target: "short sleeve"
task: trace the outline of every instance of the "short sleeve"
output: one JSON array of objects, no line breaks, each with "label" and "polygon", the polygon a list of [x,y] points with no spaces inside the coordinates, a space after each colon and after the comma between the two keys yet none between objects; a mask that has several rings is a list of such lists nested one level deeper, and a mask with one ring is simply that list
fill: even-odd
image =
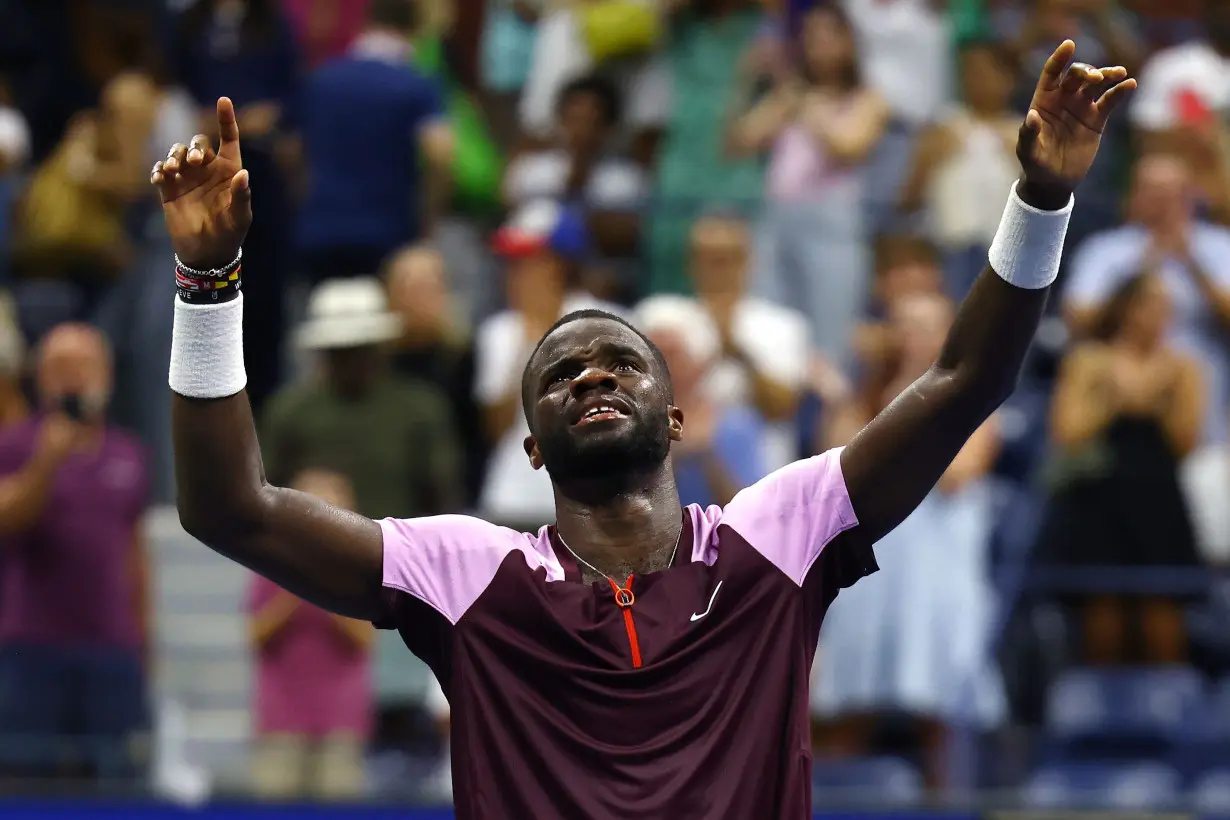
[{"label": "short sleeve", "polygon": [[[834,449],[814,457],[795,462],[770,474],[760,481],[739,493],[724,509],[722,523],[729,526],[801,588],[821,554],[837,536],[858,524],[841,469],[840,460],[841,449]],[[835,579],[836,586],[843,587],[876,570],[874,558],[869,548],[864,555],[853,556],[853,563],[843,562],[842,578]]]},{"label": "short sleeve", "polygon": [[400,628],[407,625],[399,622],[397,599],[399,595],[409,596],[434,610],[450,626],[455,625],[491,582],[503,561],[513,552],[522,548],[526,536],[476,518],[456,514],[412,519],[385,519],[380,521],[383,538],[383,562],[382,583],[386,593],[386,610],[375,622],[381,628]]}]

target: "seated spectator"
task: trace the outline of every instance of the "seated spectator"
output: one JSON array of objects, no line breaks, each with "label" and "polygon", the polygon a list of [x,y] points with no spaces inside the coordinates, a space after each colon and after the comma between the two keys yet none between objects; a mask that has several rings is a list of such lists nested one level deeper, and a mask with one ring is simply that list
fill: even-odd
[{"label": "seated spectator", "polygon": [[[813,711],[821,721],[818,737],[820,753],[842,756],[867,754],[881,717],[905,713],[920,730],[928,786],[934,788],[945,784],[947,726],[955,724],[991,728],[1005,716],[1002,683],[989,651],[995,605],[986,551],[992,523],[989,489],[983,480],[991,470],[999,448],[999,435],[994,417],[975,432],[929,495],[907,519],[875,546],[883,570],[843,593],[828,612],[820,638],[813,683]],[[836,414],[828,427],[825,447],[842,446],[897,394],[925,372],[936,361],[953,319],[953,305],[939,294],[915,294],[895,302],[892,319],[901,347],[894,372],[874,398],[864,391]]]},{"label": "seated spectator", "polygon": [[520,208],[496,234],[492,243],[497,253],[507,261],[506,277],[508,309],[487,318],[477,329],[475,397],[482,409],[487,436],[493,451],[480,499],[480,512],[497,520],[520,527],[535,528],[554,519],[554,498],[552,486],[545,472],[533,470],[523,443],[529,433],[522,406],[521,379],[523,367],[540,338],[563,315],[583,308],[598,308],[617,313],[620,309],[576,288],[579,263],[587,254],[589,240],[583,219],[552,201],[539,201]]},{"label": "seated spectator", "polygon": [[662,296],[648,299],[636,312],[636,324],[662,351],[670,371],[675,405],[685,412],[687,431],[683,441],[672,444],[671,460],[681,501],[684,505],[725,506],[739,491],[764,477],[764,424],[758,413],[747,405],[732,405],[715,400],[706,393],[711,373],[721,354],[720,336],[711,318],[695,300],[680,296]]},{"label": "seated spectator", "polygon": [[85,772],[97,778],[134,778],[141,763],[136,743],[146,728],[147,581],[141,525],[148,491],[145,453],[135,440],[104,422],[111,384],[111,356],[101,333],[86,325],[67,324],[50,330],[38,350],[39,415],[0,432],[0,689],[0,767],[17,774],[59,775]]},{"label": "seated spectator", "polygon": [[866,299],[871,265],[863,216],[863,168],[883,133],[890,112],[881,97],[865,85],[860,74],[856,46],[849,22],[836,5],[819,5],[803,17],[800,44],[802,54],[801,77],[784,78],[754,108],[734,121],[730,135],[731,148],[742,153],[770,152],[765,194],[768,203],[757,231],[754,288],[759,295],[803,311],[809,321],[811,341],[829,360],[848,366],[853,324]]},{"label": "seated spectator", "polygon": [[[621,103],[617,89],[611,82],[597,77],[583,77],[570,82],[561,89],[556,105],[557,122],[554,145],[519,155],[508,164],[503,184],[505,203],[512,209],[534,200],[549,199],[573,206],[584,215],[596,254],[613,266],[621,260],[626,270],[639,245],[641,209],[648,195],[647,182],[639,165],[613,154],[612,136],[620,121]],[[614,293],[626,295],[638,284],[628,269],[622,283],[614,281]]]},{"label": "seated spectator", "polygon": [[443,92],[437,81],[424,75],[410,63],[414,7],[404,0],[373,0],[367,25],[346,56],[325,63],[305,83],[302,116],[302,133],[308,188],[298,222],[298,244],[313,283],[334,277],[374,275],[387,255],[405,243],[428,236],[446,201],[443,197],[454,147],[453,133],[445,117]]},{"label": "seated spectator", "polygon": [[449,400],[450,408],[465,455],[466,505],[473,505],[478,498],[488,453],[479,409],[474,399],[475,357],[474,343],[470,328],[461,320],[449,289],[444,257],[430,245],[409,246],[394,254],[387,262],[384,275],[391,309],[401,317],[402,332],[394,347],[393,368],[402,375],[434,384]]},{"label": "seated spectator", "polygon": [[1202,369],[1206,406],[1201,410],[1202,442],[1226,442],[1230,407],[1230,362],[1225,353],[1224,334],[1230,326],[1230,231],[1198,220],[1195,211],[1195,190],[1190,168],[1175,154],[1149,153],[1137,162],[1128,209],[1130,221],[1124,226],[1092,236],[1077,249],[1063,292],[1063,310],[1070,329],[1078,336],[1089,333],[1112,295],[1125,283],[1143,272],[1156,272],[1167,291],[1176,317],[1166,328],[1176,349],[1191,355]]},{"label": "seated spectator", "polygon": [[[249,593],[250,635],[256,666],[255,699],[256,745],[252,776],[257,795],[266,799],[352,800],[362,795],[364,783],[363,760],[366,740],[370,730],[372,700],[369,655],[375,633],[371,624],[328,613],[298,598],[259,575],[254,575]],[[306,469],[290,485],[343,509],[354,509],[354,494],[344,476],[322,470]]]},{"label": "seated spectator", "polygon": [[368,517],[414,517],[456,511],[460,506],[462,492],[460,450],[446,397],[433,385],[404,380],[391,370],[388,348],[402,333],[400,318],[388,310],[385,293],[378,279],[363,278],[325,281],[315,289],[309,301],[307,321],[296,332],[300,347],[320,354],[320,377],[287,386],[273,398],[265,415],[262,440],[265,471],[272,483],[287,482],[305,468],[315,467],[339,473],[352,484],[357,512]]},{"label": "seated spectator", "polygon": [[[1192,522],[1177,479],[1178,462],[1198,444],[1205,408],[1203,380],[1197,363],[1167,341],[1173,314],[1168,285],[1162,275],[1143,272],[1121,282],[1106,304],[1087,341],[1075,347],[1063,364],[1052,407],[1052,432],[1059,451],[1053,469],[1050,508],[1038,540],[1037,562],[1046,567],[1187,567],[1199,565]],[[1184,617],[1174,597],[1088,594],[1065,598],[1079,606],[1083,615],[1085,661],[1093,663],[1179,663],[1186,658]]]},{"label": "seated spectator", "polygon": [[920,133],[912,171],[902,192],[902,208],[908,211],[923,209],[928,236],[943,248],[946,257],[947,289],[953,298],[962,299],[986,265],[987,253],[1000,223],[997,212],[1006,193],[1019,176],[1020,166],[1014,152],[1023,115],[1009,107],[1015,78],[1015,63],[1008,48],[990,43],[978,43],[963,48],[961,59],[964,104],[952,108],[939,122]]}]

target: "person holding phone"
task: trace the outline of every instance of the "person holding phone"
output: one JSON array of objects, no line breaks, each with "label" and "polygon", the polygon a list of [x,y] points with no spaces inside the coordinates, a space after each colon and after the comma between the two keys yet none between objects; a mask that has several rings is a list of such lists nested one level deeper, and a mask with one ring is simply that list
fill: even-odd
[{"label": "person holding phone", "polygon": [[136,438],[106,425],[105,414],[112,383],[111,354],[103,335],[91,326],[74,323],[55,326],[43,340],[37,353],[39,414],[0,433],[0,770],[13,774],[53,776],[82,774],[110,779],[136,775],[133,740],[145,727],[146,574],[140,527],[148,496],[147,458]]}]

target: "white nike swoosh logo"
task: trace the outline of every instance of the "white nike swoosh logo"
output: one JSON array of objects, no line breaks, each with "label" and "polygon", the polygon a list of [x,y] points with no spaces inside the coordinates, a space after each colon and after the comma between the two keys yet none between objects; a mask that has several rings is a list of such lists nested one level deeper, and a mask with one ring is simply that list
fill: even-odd
[{"label": "white nike swoosh logo", "polygon": [[708,603],[706,610],[701,614],[693,613],[691,616],[691,621],[695,622],[707,616],[711,610],[715,598],[723,582],[719,581],[714,590]]}]

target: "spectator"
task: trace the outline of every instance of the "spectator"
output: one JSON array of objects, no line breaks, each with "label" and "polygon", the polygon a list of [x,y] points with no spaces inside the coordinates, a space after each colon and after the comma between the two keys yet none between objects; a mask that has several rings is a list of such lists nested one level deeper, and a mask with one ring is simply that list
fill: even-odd
[{"label": "spectator", "polygon": [[708,394],[712,400],[734,406],[752,406],[768,423],[765,468],[772,470],[794,460],[797,454],[792,420],[809,366],[807,320],[798,312],[746,294],[751,239],[746,223],[724,216],[710,216],[697,220],[692,230],[692,254],[689,271],[698,300],[718,330],[722,356],[715,365]]},{"label": "spectator", "polygon": [[[813,711],[826,722],[819,736],[821,753],[841,755],[866,754],[879,720],[888,714],[905,713],[922,731],[927,784],[933,788],[945,784],[946,726],[958,724],[990,728],[1003,718],[1005,706],[1001,681],[989,653],[994,605],[986,552],[992,523],[989,489],[985,482],[1000,447],[994,418],[976,431],[924,501],[903,523],[875,546],[884,566],[881,572],[842,594],[827,615],[821,635],[813,691]],[[872,403],[856,399],[839,411],[829,428],[827,447],[841,446],[937,359],[953,318],[952,304],[939,294],[914,294],[895,302],[892,320],[901,345],[897,367]]]},{"label": "spectator", "polygon": [[[622,260],[626,269],[639,245],[641,209],[647,197],[647,184],[640,166],[611,153],[613,132],[619,125],[621,105],[617,87],[611,82],[593,75],[568,82],[560,91],[556,106],[557,122],[555,145],[522,154],[509,163],[503,183],[504,202],[512,209],[534,200],[551,199],[573,206],[584,213],[596,253],[612,264]],[[613,290],[625,296],[640,283],[625,269],[622,283],[616,283]]]},{"label": "spectator", "polygon": [[704,210],[723,207],[747,213],[758,210],[763,191],[763,171],[759,159],[727,157],[727,124],[743,89],[761,69],[746,55],[763,53],[757,39],[762,35],[764,18],[759,8],[745,0],[708,0],[683,6],[672,22],[672,36],[662,56],[672,82],[671,109],[656,167],[655,191],[646,225],[646,238],[650,260],[649,293],[690,293],[691,283],[686,274],[691,225]]},{"label": "spectator", "polygon": [[722,404],[707,397],[708,378],[721,353],[720,336],[711,318],[695,300],[680,296],[661,296],[648,299],[636,312],[637,326],[650,337],[663,353],[671,374],[675,405],[686,413],[687,433],[683,441],[672,445],[672,464],[683,505],[725,506],[739,491],[764,477],[764,424],[758,413],[748,406]]},{"label": "spectator", "polygon": [[307,319],[297,332],[298,345],[321,355],[321,377],[286,387],[273,399],[266,414],[262,439],[265,469],[272,483],[286,482],[310,466],[342,474],[352,484],[358,512],[367,517],[414,517],[458,510],[462,496],[461,457],[446,398],[432,385],[406,382],[391,371],[386,349],[402,332],[399,316],[388,311],[384,290],[377,279],[362,278],[326,281],[313,290]]},{"label": "spectator", "polygon": [[803,80],[783,80],[752,110],[734,122],[731,139],[733,149],[750,152],[772,150],[766,185],[767,208],[756,237],[755,289],[776,302],[802,309],[810,322],[812,343],[831,361],[849,365],[849,346],[855,318],[866,302],[870,263],[863,220],[863,166],[883,133],[890,112],[879,95],[862,84],[854,39],[848,20],[837,7],[822,5],[805,14],[802,23]]},{"label": "spectator", "polygon": [[945,250],[948,291],[953,298],[963,298],[986,264],[988,250],[999,225],[998,208],[1019,175],[1020,167],[1014,151],[1023,115],[1010,108],[1016,65],[1007,48],[987,42],[965,46],[960,57],[964,104],[953,108],[942,120],[922,132],[913,161],[913,169],[902,193],[902,207],[909,212],[923,207],[929,236]]},{"label": "spectator", "polygon": [[103,421],[111,384],[111,358],[102,334],[89,326],[69,324],[56,327],[43,340],[38,355],[39,416],[0,432],[0,580],[0,726],[5,737],[0,749],[4,766],[24,773],[59,774],[67,767],[82,766],[98,778],[129,777],[136,775],[135,741],[146,726],[144,654],[147,646],[147,585],[141,524],[148,492],[144,452],[134,440]]},{"label": "spectator", "polygon": [[[250,632],[256,664],[255,703],[257,741],[252,773],[257,794],[266,799],[354,800],[363,793],[364,779],[363,764],[364,746],[370,730],[372,699],[369,656],[375,632],[369,623],[333,615],[301,600],[259,575],[253,577],[249,598]],[[354,509],[354,496],[346,477],[323,470],[306,469],[298,475],[291,486],[344,509]]]},{"label": "spectator", "polygon": [[[261,194],[253,198],[254,219],[243,248],[245,268],[258,274],[245,279],[244,350],[248,397],[257,413],[281,381],[282,345],[286,329],[284,296],[289,274],[290,196],[281,166],[297,123],[296,104],[302,92],[299,55],[292,29],[280,11],[278,0],[198,0],[180,15],[174,50],[176,74],[202,111],[200,131],[216,136],[215,100],[224,95],[233,99],[243,140],[243,162],[254,179],[260,180]],[[179,141],[188,142],[187,133]]]},{"label": "spectator", "polygon": [[[1201,374],[1196,362],[1167,343],[1173,313],[1169,287],[1161,274],[1144,272],[1120,282],[1093,327],[1089,340],[1075,347],[1063,364],[1052,407],[1052,432],[1060,454],[1054,470],[1051,505],[1038,542],[1038,563],[1068,567],[1172,567],[1198,565],[1193,525],[1177,478],[1178,462],[1198,444],[1205,407]],[[1187,658],[1182,614],[1174,600],[1154,595],[1127,601],[1124,596],[1092,596],[1076,598],[1083,615],[1085,660],[1094,663],[1179,663]],[[1128,638],[1128,629],[1138,629],[1137,640]],[[1128,618],[1140,620],[1129,628]]]},{"label": "spectator", "polygon": [[1201,222],[1195,215],[1194,186],[1190,170],[1183,160],[1173,154],[1149,153],[1137,162],[1129,208],[1130,223],[1091,237],[1079,249],[1071,264],[1070,278],[1063,292],[1063,308],[1069,327],[1078,335],[1090,332],[1100,311],[1119,287],[1142,272],[1157,272],[1168,291],[1177,319],[1168,329],[1175,348],[1193,356],[1202,368],[1207,405],[1202,412],[1204,442],[1225,442],[1230,418],[1230,363],[1227,359],[1223,333],[1230,324],[1230,231]]},{"label": "spectator", "polygon": [[[446,120],[442,88],[411,65],[411,32],[416,20],[409,0],[372,0],[367,26],[346,55],[326,63],[305,83],[302,131],[308,187],[298,225],[298,242],[312,283],[335,277],[375,275],[386,255],[406,243],[428,235],[446,200],[441,197],[455,146],[452,131]],[[419,151],[427,162],[425,170],[420,164]]]},{"label": "spectator", "polygon": [[1034,81],[1049,55],[1048,45],[1069,38],[1081,44],[1082,58],[1093,65],[1124,65],[1132,72],[1138,68],[1141,56],[1141,45],[1130,16],[1118,0],[1035,0],[1031,2],[1010,4],[996,14],[994,24],[1000,33],[1014,37],[1023,89],[1031,93]]},{"label": "spectator", "polygon": [[392,256],[384,268],[391,309],[401,316],[402,334],[396,345],[393,359],[394,369],[403,376],[431,383],[449,399],[451,415],[455,422],[465,457],[465,499],[468,506],[477,501],[488,454],[480,411],[474,399],[475,353],[471,330],[460,318],[449,289],[443,256],[435,248],[422,245],[406,247]]},{"label": "spectator", "polygon": [[521,92],[527,81],[532,63],[538,23],[544,3],[539,0],[489,0],[485,4],[485,17],[480,44],[480,82],[484,95],[484,108],[494,134],[506,149],[511,147],[519,130],[517,117]]},{"label": "spectator", "polygon": [[576,288],[579,266],[590,245],[584,221],[577,214],[549,200],[526,204],[496,233],[493,242],[496,252],[508,262],[506,271],[508,309],[486,319],[477,329],[475,397],[483,410],[485,429],[493,450],[480,501],[480,510],[486,515],[521,526],[539,526],[554,517],[553,487],[545,473],[532,469],[523,443],[529,432],[522,408],[521,372],[535,344],[560,317],[577,309],[598,308],[618,313],[620,309]]}]

